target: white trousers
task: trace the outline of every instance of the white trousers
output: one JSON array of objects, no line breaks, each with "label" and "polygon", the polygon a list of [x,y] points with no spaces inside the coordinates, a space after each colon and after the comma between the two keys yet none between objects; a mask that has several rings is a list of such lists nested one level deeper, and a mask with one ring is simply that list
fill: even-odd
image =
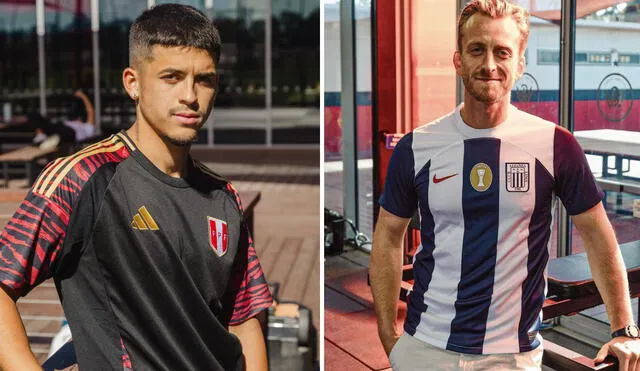
[{"label": "white trousers", "polygon": [[510,370],[537,371],[541,370],[543,351],[542,345],[531,351],[522,353],[508,354],[474,355],[461,353],[440,349],[404,333],[393,347],[389,356],[389,360],[394,371],[430,370],[463,371],[490,370]]}]

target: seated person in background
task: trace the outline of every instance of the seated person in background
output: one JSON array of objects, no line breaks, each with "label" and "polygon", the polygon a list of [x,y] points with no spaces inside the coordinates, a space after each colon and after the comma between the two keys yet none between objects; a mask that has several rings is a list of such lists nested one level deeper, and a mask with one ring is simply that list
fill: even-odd
[{"label": "seated person in background", "polygon": [[77,108],[77,102],[74,102],[73,108],[70,115],[71,120],[65,121],[63,122],[65,126],[72,128],[75,132],[75,141],[80,142],[90,138],[96,134],[95,121],[95,114],[93,105],[85,93],[80,90],[76,90],[73,95],[83,102],[83,109]]},{"label": "seated person in background", "polygon": [[90,138],[96,134],[95,125],[95,115],[93,105],[85,93],[80,90],[76,90],[73,95],[81,100],[83,104],[83,109],[79,108],[75,101],[72,105],[70,116],[71,119],[63,121],[62,125],[52,125],[49,120],[39,115],[31,115],[28,120],[36,127],[36,136],[33,141],[36,144],[47,147],[52,146],[57,146],[59,142],[71,144],[81,142]]}]

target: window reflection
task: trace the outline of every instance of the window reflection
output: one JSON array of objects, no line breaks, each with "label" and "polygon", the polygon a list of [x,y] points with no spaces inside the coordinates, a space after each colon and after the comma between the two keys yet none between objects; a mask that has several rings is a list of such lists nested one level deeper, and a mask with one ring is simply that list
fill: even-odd
[{"label": "window reflection", "polygon": [[55,1],[55,5],[45,8],[45,61],[47,81],[46,85],[55,102],[52,102],[51,108],[55,110],[59,99],[63,91],[70,93],[77,88],[88,89],[93,87],[93,76],[90,10],[90,0],[72,1]]},{"label": "window reflection", "polygon": [[[594,174],[601,181],[625,182],[640,182],[640,154],[637,150],[640,146],[640,94],[640,54],[637,49],[637,41],[640,34],[640,4],[637,0],[595,10],[576,20],[576,50],[582,50],[587,54],[586,63],[576,63],[576,98],[574,103],[575,117],[575,134],[587,154]],[[604,201],[611,221],[616,231],[619,242],[623,243],[640,239],[639,230],[639,219],[633,217],[633,201],[640,196],[634,194],[608,191]],[[579,0],[578,7],[582,6]]]},{"label": "window reflection", "polygon": [[[265,43],[265,23],[269,9],[267,0],[259,2],[240,0],[216,0],[212,9],[205,8],[205,0],[157,0],[156,4],[175,2],[193,6],[214,19],[223,37],[223,54],[220,62],[221,88],[216,104],[217,143],[248,143],[265,144],[267,127],[265,119],[266,84],[265,57],[269,43]],[[272,8],[271,62],[272,66],[272,143],[319,143],[319,0],[270,0]],[[53,0],[45,2],[45,57],[47,114],[55,121],[63,120],[78,102],[72,95],[75,89],[83,89],[92,99],[94,82],[93,41],[90,13],[91,0]],[[0,101],[12,102],[13,114],[38,112],[40,95],[35,0],[12,3],[0,2],[0,47],[3,57],[0,61]],[[128,65],[128,30],[133,21],[148,5],[148,0],[99,0],[99,71],[102,129],[107,133],[129,127],[134,117],[134,107],[124,92],[121,81],[122,69]],[[199,137],[199,143],[208,143],[206,127]]]},{"label": "window reflection", "polygon": [[147,0],[105,0],[100,2],[100,29],[99,34],[100,56],[100,74],[101,108],[102,114],[101,118],[102,130],[106,133],[112,133],[130,126],[135,117],[135,107],[125,92],[122,86],[122,70],[129,65],[128,56],[128,35],[129,29],[135,18],[147,8]]},{"label": "window reflection", "polygon": [[38,95],[39,82],[38,77],[38,44],[36,32],[35,0],[30,3],[26,2],[15,4],[0,3],[0,56],[0,103],[11,102],[13,113],[18,114],[37,110],[39,106]]}]

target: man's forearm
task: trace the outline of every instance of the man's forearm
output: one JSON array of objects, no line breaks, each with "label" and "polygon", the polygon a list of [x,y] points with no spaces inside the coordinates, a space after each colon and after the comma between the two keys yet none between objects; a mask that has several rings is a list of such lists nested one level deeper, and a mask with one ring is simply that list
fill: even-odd
[{"label": "man's forearm", "polygon": [[574,219],[582,237],[594,281],[603,300],[610,320],[612,330],[617,330],[633,322],[629,293],[629,289],[625,266],[616,239],[614,232],[603,208],[599,206],[593,212],[589,212],[586,218],[578,221]]},{"label": "man's forearm", "polygon": [[629,289],[625,266],[616,243],[613,248],[604,249],[594,247],[590,249],[592,253],[588,254],[588,258],[594,281],[602,298],[606,308],[613,332],[633,322],[632,312],[629,294]]},{"label": "man's forearm", "polygon": [[260,323],[256,317],[254,317],[236,326],[229,326],[229,331],[238,337],[241,343],[245,360],[246,370],[251,371],[264,371],[268,370],[268,364],[265,341]]},{"label": "man's forearm", "polygon": [[42,370],[30,349],[25,329],[14,302],[1,288],[0,291],[0,370]]},{"label": "man's forearm", "polygon": [[87,122],[94,126],[95,123],[95,115],[94,108],[91,102],[91,101],[85,93],[79,90],[75,92],[76,97],[80,98],[83,102],[84,107],[87,114]]},{"label": "man's forearm", "polygon": [[397,315],[397,303],[399,296],[401,284],[402,270],[402,257],[403,253],[402,244],[402,240],[393,242],[384,231],[376,230],[374,237],[369,269],[370,281],[374,301],[374,305],[377,318],[379,332],[381,337],[392,337],[395,333],[395,323]]}]

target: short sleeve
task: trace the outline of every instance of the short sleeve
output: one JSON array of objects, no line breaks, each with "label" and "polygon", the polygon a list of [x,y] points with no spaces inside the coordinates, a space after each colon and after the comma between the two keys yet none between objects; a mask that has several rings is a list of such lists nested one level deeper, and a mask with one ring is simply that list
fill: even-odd
[{"label": "short sleeve", "polygon": [[575,138],[568,130],[558,126],[555,131],[554,142],[554,167],[555,191],[561,200],[569,215],[577,215],[590,209],[599,203],[603,197],[603,193],[598,186],[585,156],[584,152]]},{"label": "short sleeve", "polygon": [[[229,297],[233,298],[233,309],[229,325],[237,325],[253,317],[263,310],[268,308],[272,305],[273,299],[271,295],[254,247],[253,241],[246,224],[243,220],[241,228],[240,240],[229,286],[227,290]],[[228,188],[234,195],[237,203],[241,212],[243,212],[239,196],[236,190],[229,183]]]},{"label": "short sleeve", "polygon": [[401,138],[397,144],[392,154],[388,168],[383,191],[379,203],[384,209],[397,216],[405,218],[411,218],[417,209],[417,198],[414,179],[415,181],[414,159],[412,147],[413,133],[409,133]]},{"label": "short sleeve", "polygon": [[21,203],[16,211],[5,227],[0,236],[0,286],[15,300],[25,295],[33,288],[43,281],[51,277],[53,264],[60,250],[65,238],[65,232],[69,219],[65,211],[52,201],[37,194],[30,192]]}]

